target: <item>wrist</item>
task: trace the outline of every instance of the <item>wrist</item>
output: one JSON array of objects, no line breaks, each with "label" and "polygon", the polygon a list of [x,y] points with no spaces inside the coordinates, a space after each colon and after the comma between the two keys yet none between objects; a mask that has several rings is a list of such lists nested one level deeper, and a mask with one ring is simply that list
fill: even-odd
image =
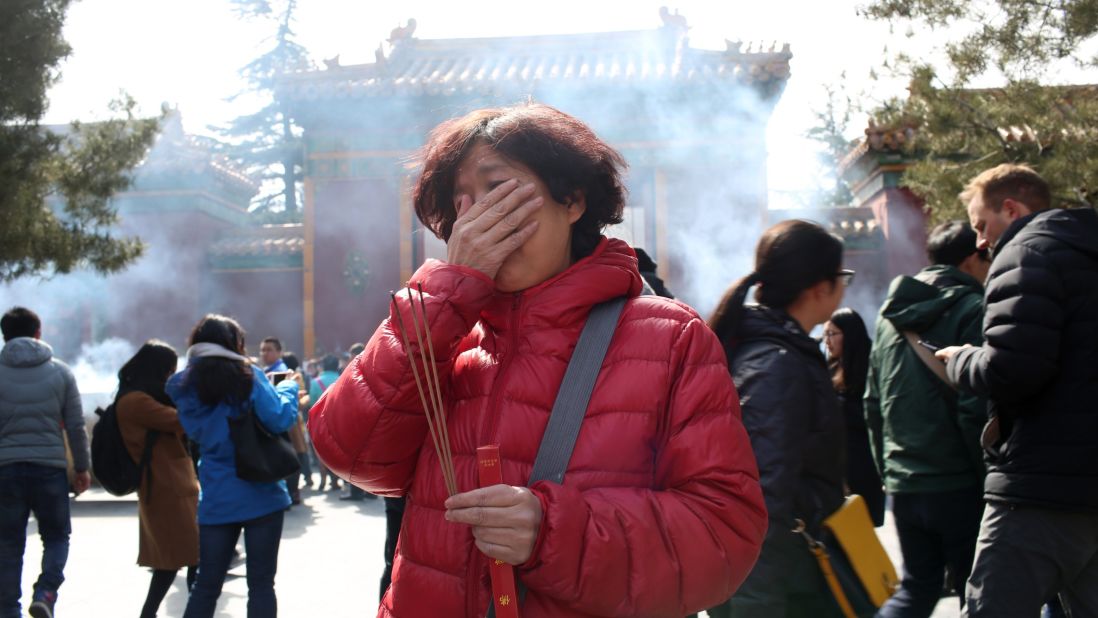
[{"label": "wrist", "polygon": [[544,539],[546,535],[546,527],[548,503],[544,494],[536,489],[530,488],[531,493],[538,499],[540,506],[540,516],[537,533],[535,539],[530,555],[524,563],[515,567],[519,569],[526,570],[534,568],[539,564],[540,560],[539,558],[541,549],[544,544]]}]

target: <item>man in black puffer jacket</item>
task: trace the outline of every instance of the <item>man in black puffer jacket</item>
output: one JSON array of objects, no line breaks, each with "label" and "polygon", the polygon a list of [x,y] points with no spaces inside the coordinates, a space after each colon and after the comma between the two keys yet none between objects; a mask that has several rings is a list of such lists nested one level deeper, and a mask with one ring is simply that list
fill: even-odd
[{"label": "man in black puffer jacket", "polygon": [[987,502],[974,565],[967,587],[967,616],[1037,616],[1041,604],[1058,593],[1074,616],[1098,616],[1098,213],[1091,209],[1049,209],[1050,191],[1044,180],[1029,167],[1007,164],[988,170],[973,179],[962,195],[981,245],[993,246],[994,256],[986,289],[985,344],[981,347],[947,348],[939,352],[951,380],[963,389],[989,397],[991,418],[982,440],[989,463],[984,495]]}]

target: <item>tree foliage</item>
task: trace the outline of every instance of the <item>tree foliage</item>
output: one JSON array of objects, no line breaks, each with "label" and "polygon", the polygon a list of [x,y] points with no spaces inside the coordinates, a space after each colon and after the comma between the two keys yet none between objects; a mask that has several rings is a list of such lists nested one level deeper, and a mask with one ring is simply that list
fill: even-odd
[{"label": "tree foliage", "polygon": [[818,123],[806,132],[806,137],[818,143],[820,147],[817,157],[820,163],[822,172],[816,180],[816,188],[809,197],[812,206],[821,205],[828,207],[849,207],[854,199],[849,185],[837,172],[840,162],[852,148],[851,140],[847,138],[853,108],[850,96],[833,87],[825,86],[826,103],[823,109],[814,111]]},{"label": "tree foliage", "polygon": [[[1098,36],[1098,0],[877,0],[865,10],[868,17],[906,23],[917,28],[948,28],[959,34],[944,47],[944,60],[936,64],[920,59],[900,57],[898,65],[909,74],[909,96],[887,100],[875,114],[878,125],[913,128],[916,136],[906,147],[914,162],[905,173],[905,184],[926,199],[935,221],[965,216],[957,195],[968,179],[985,169],[1004,162],[1029,163],[1051,182],[1059,206],[1094,206],[1098,194],[1098,86],[1091,84],[1067,85],[1051,83],[1061,69],[1098,69],[1098,59],[1093,55]],[[995,88],[974,88],[973,82],[994,79]]]},{"label": "tree foliage", "polygon": [[126,97],[110,106],[117,119],[91,124],[76,123],[62,129],[44,127],[39,123],[48,106],[47,91],[59,79],[58,64],[72,51],[61,34],[69,0],[7,0],[0,4],[0,129],[0,260],[0,280],[8,281],[27,276],[64,273],[85,265],[101,272],[118,271],[141,254],[142,246],[137,238],[116,238],[109,233],[118,216],[109,199],[131,183],[130,170],[141,161],[157,133],[158,119],[135,119],[133,100]]},{"label": "tree foliage", "polygon": [[281,74],[313,68],[306,49],[296,42],[293,26],[297,0],[230,0],[238,16],[244,19],[269,21],[276,31],[269,41],[269,49],[243,67],[240,72],[249,87],[235,98],[245,95],[256,95],[264,102],[259,110],[239,117],[220,129],[221,135],[230,141],[225,153],[262,181],[261,188],[253,203],[253,210],[258,220],[267,223],[299,221],[301,216],[299,191],[304,172],[302,133],[296,126],[285,105],[274,94],[276,81]]}]

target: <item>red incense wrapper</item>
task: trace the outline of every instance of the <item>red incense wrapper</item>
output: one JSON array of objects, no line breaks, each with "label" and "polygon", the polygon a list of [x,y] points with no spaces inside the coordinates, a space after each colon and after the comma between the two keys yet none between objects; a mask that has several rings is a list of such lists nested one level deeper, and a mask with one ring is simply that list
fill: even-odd
[{"label": "red incense wrapper", "polygon": [[[496,618],[519,618],[518,598],[512,565],[488,556],[493,601]],[[477,448],[477,456],[480,487],[487,487],[503,483],[500,457],[498,445],[490,445]]]}]

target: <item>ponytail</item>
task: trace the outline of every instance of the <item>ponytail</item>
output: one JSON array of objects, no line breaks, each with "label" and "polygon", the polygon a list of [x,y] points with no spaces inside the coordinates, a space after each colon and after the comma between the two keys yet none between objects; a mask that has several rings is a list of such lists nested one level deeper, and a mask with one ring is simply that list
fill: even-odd
[{"label": "ponytail", "polygon": [[741,321],[747,294],[751,287],[760,282],[758,274],[753,272],[735,283],[725,293],[708,322],[709,327],[714,331],[720,341],[727,342],[733,339]]},{"label": "ponytail", "polygon": [[755,299],[761,304],[774,309],[785,310],[807,289],[824,280],[836,278],[842,265],[843,242],[818,225],[804,220],[786,220],[772,226],[763,233],[756,248],[755,271],[735,283],[725,294],[709,321],[710,327],[727,348],[737,336],[744,311],[743,307],[748,292],[752,286],[759,284]]}]

